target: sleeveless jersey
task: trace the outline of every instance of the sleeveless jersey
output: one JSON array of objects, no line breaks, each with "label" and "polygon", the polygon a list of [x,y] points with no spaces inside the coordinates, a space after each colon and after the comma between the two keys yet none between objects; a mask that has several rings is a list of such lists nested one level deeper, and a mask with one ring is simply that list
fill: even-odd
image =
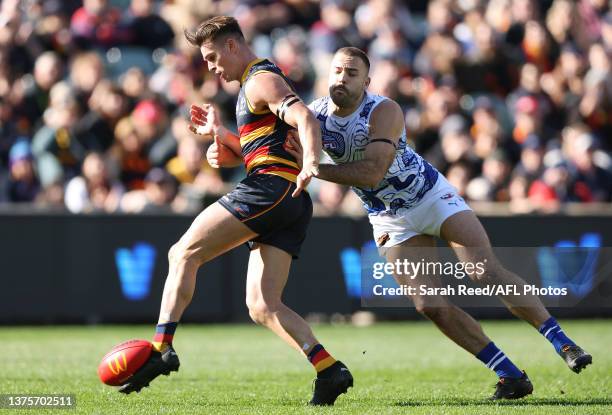
[{"label": "sleeveless jersey", "polygon": [[[383,179],[375,188],[352,187],[363,203],[370,216],[382,214],[391,214],[406,213],[399,211],[409,209],[419,203],[437,181],[439,172],[406,144],[406,134],[404,130],[399,142],[394,159]],[[353,113],[346,117],[337,117],[331,113],[331,98],[326,96],[311,103],[309,107],[315,114],[320,123],[322,130],[323,149],[335,164],[350,162],[362,159],[369,140],[369,119],[376,106],[387,98],[366,93],[361,104]]]},{"label": "sleeveless jersey", "polygon": [[250,63],[245,70],[241,80],[241,86],[236,107],[236,116],[241,147],[248,175],[257,174],[273,174],[294,182],[299,172],[299,168],[294,157],[287,152],[283,147],[288,130],[292,128],[268,109],[256,111],[247,100],[244,89],[245,83],[252,77],[261,72],[270,72],[275,73],[282,77],[289,86],[293,89],[291,81],[285,77],[280,69],[273,63],[265,59],[257,59]]}]

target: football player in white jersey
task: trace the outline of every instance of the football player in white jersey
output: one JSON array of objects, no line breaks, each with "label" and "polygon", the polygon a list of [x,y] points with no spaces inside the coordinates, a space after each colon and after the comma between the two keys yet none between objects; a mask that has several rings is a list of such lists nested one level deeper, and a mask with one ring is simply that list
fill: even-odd
[{"label": "football player in white jersey", "polygon": [[[418,261],[427,255],[429,259],[436,245],[434,236],[446,240],[462,263],[486,261],[486,273],[472,273],[469,277],[484,285],[501,284],[522,287],[525,283],[520,277],[504,268],[494,254],[487,234],[475,214],[446,179],[407,145],[403,113],[399,105],[391,99],[367,93],[369,65],[367,54],[357,48],[350,47],[337,50],[331,65],[329,77],[329,95],[310,104],[322,127],[323,148],[335,163],[320,164],[318,178],[337,183],[351,186],[363,202],[372,225],[377,246],[388,262]],[[420,295],[417,289],[416,294],[411,296],[417,310],[435,324],[446,336],[479,359],[500,377],[492,399],[515,399],[532,393],[533,387],[525,372],[518,369],[484,333],[480,325],[468,314],[441,295]],[[529,323],[551,342],[557,352],[574,372],[578,372],[592,362],[592,357],[566,336],[537,296],[523,296],[505,295],[500,298],[513,314]],[[286,144],[287,149],[299,160],[301,149],[296,135],[290,134]],[[412,280],[395,275],[400,284],[419,284]]]}]

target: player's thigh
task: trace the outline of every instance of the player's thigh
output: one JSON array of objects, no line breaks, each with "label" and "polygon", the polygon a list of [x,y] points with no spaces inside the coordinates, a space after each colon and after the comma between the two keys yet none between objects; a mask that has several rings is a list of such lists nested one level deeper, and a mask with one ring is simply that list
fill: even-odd
[{"label": "player's thigh", "polygon": [[422,234],[420,235],[416,235],[394,246],[387,248],[385,252],[385,255],[388,262],[393,262],[397,260],[416,260],[424,255],[435,255],[436,242],[432,236]]},{"label": "player's thigh", "polygon": [[461,211],[451,216],[444,221],[440,230],[440,237],[448,242],[458,246],[473,247],[490,247],[490,242],[487,233],[476,215],[473,211]]},{"label": "player's thigh", "polygon": [[257,243],[251,251],[249,259],[246,286],[246,301],[249,307],[260,305],[275,306],[279,304],[281,300],[283,291],[287,282],[292,259],[291,255],[283,250],[273,246],[260,243]]},{"label": "player's thigh", "polygon": [[[387,262],[394,263],[398,261],[402,264],[406,261],[409,263],[415,263],[430,262],[435,263],[438,259],[436,243],[434,237],[427,235],[417,235],[395,246],[388,248],[386,255]],[[429,288],[441,287],[440,276],[436,275],[422,274],[416,275],[394,274],[395,280],[400,284],[416,288],[415,295],[410,296],[418,310],[427,307],[443,307],[449,304],[443,296],[423,295],[419,294],[419,286],[424,285]]]},{"label": "player's thigh", "polygon": [[[447,241],[449,245],[454,251],[458,259],[463,262],[477,263],[482,261],[486,262],[487,270],[489,276],[491,271],[497,270],[500,265],[494,253],[488,236],[483,226],[473,211],[462,211],[448,218],[442,225],[440,233],[441,238]],[[475,276],[470,276],[473,280]]]},{"label": "player's thigh", "polygon": [[219,203],[215,202],[198,215],[184,235],[180,239],[173,249],[177,250],[202,263],[209,261],[223,253],[254,238],[257,234],[240,221]]}]

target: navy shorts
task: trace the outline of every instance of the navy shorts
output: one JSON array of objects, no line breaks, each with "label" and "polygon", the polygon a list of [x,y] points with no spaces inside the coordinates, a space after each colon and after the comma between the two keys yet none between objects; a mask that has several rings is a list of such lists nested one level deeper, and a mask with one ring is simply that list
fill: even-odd
[{"label": "navy shorts", "polygon": [[288,252],[293,258],[297,258],[302,244],[305,239],[308,225],[312,216],[312,202],[308,193],[303,190],[296,199],[291,196],[296,187],[295,183],[289,181],[281,177],[269,174],[254,174],[247,177],[238,184],[234,190],[217,201],[252,230],[259,235],[249,242],[249,247],[252,248],[254,243],[260,243],[270,245]]}]

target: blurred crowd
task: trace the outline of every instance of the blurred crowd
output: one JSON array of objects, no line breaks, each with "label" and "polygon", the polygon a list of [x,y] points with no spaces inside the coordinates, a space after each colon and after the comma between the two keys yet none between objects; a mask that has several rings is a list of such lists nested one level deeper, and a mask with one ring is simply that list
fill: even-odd
[{"label": "blurred crowd", "polygon": [[[207,71],[198,50],[187,44],[182,33],[212,15],[224,14],[236,16],[256,54],[271,58],[294,82],[298,92],[306,102],[327,93],[327,74],[334,51],[349,44],[367,50],[372,62],[370,91],[393,98],[403,107],[410,144],[445,175],[468,201],[506,202],[513,212],[558,211],[565,202],[612,202],[612,0],[410,0],[282,0],[2,0],[0,4],[0,203],[26,203],[73,212],[177,212],[193,214],[223,194],[244,176],[244,168],[213,170],[205,160],[208,143],[188,131],[188,105],[211,102],[218,106],[228,127],[235,129],[234,107],[239,84],[223,82]],[[359,201],[343,186],[317,180],[310,188],[319,215],[363,214]]]}]

